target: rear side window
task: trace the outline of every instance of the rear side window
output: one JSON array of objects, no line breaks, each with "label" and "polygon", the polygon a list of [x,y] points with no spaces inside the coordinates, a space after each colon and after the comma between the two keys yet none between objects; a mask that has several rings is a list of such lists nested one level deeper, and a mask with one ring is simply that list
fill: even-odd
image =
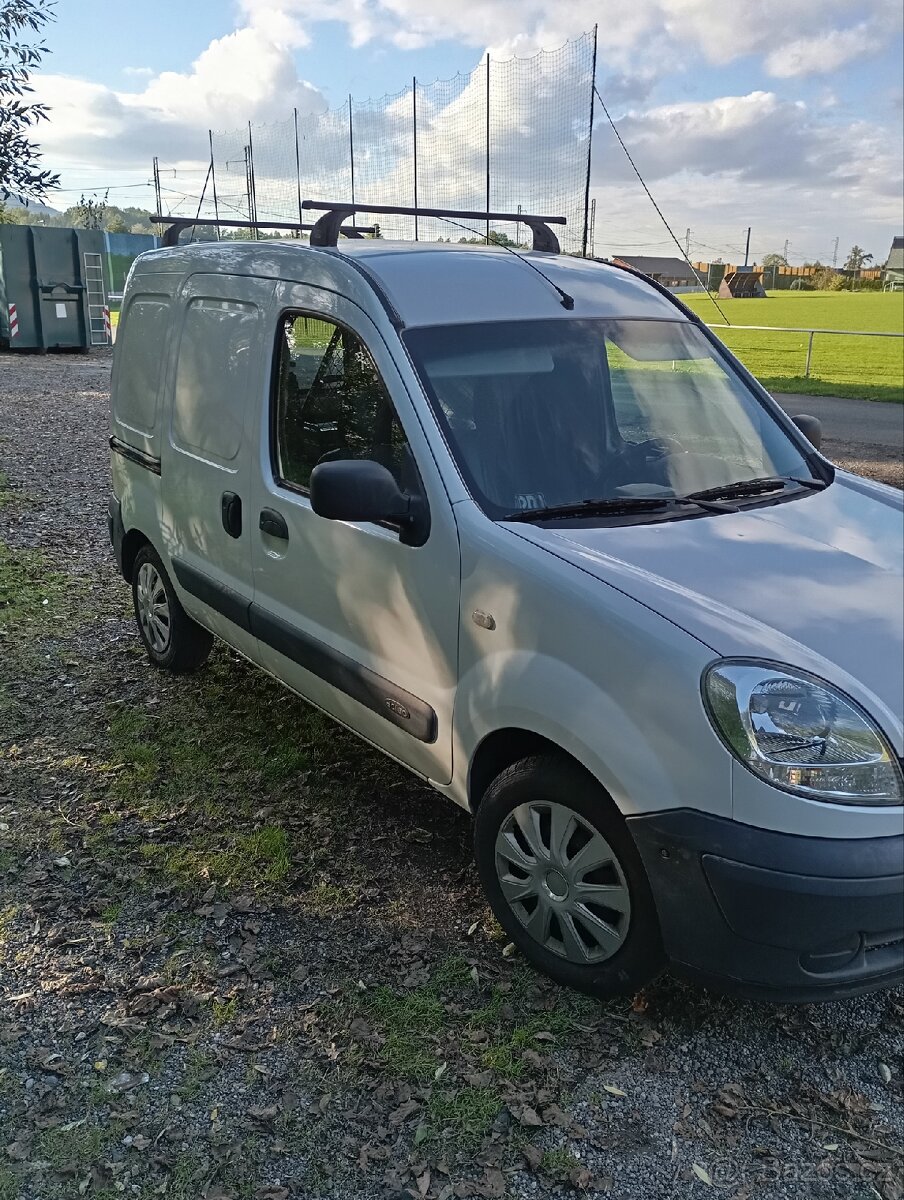
[{"label": "rear side window", "polygon": [[278,341],[273,420],[273,469],[281,483],[304,490],[308,488],[311,474],[317,463],[342,459],[369,459],[379,462],[392,472],[403,491],[416,485],[416,476],[406,440],[386,388],[364,343],[351,330],[327,320],[301,315],[284,317]]},{"label": "rear side window", "polygon": [[169,297],[136,297],[130,303],[117,338],[117,377],[114,401],[114,418],[122,426],[146,435],[154,434],[157,418],[158,395],[171,308]]},{"label": "rear side window", "polygon": [[257,329],[258,311],[255,306],[229,300],[199,298],[191,301],[185,311],[174,390],[172,425],[173,440],[178,446],[227,463],[236,457],[242,441],[245,409],[249,396],[251,358]]}]

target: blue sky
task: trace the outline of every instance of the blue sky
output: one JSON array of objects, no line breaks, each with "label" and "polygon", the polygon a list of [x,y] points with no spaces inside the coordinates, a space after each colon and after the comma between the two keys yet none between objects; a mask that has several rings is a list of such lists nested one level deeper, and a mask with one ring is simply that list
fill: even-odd
[{"label": "blue sky", "polygon": [[[302,111],[401,90],[415,73],[423,82],[470,70],[489,49],[495,58],[552,48],[600,21],[598,83],[654,193],[681,236],[691,226],[692,257],[733,256],[747,223],[754,227],[753,250],[757,257],[790,241],[792,261],[829,256],[836,236],[844,253],[855,240],[883,259],[892,236],[904,226],[901,195],[902,18],[900,0],[607,0],[575,0],[552,6],[543,0],[201,0],[124,1],[112,10],[107,0],[59,0],[57,21],[46,32],[51,53],[36,81],[39,94],[53,106],[51,122],[40,131],[48,165],[64,175],[56,206],[111,184],[111,201],[149,204],[150,157],[155,152],[179,173],[171,178],[185,194],[200,192],[207,128],[234,128],[248,119],[277,121],[298,105]],[[625,245],[665,254],[667,236],[631,179],[608,128],[596,128],[592,191],[597,200],[597,251],[607,253]]]}]

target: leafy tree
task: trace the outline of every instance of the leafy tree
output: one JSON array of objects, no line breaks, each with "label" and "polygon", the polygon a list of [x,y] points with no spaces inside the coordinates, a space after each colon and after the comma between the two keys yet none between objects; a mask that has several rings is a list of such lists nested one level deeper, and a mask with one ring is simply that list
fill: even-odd
[{"label": "leafy tree", "polygon": [[462,237],[458,239],[459,244],[487,244],[508,247],[516,249],[527,248],[512,239],[503,232],[491,230],[488,238],[484,237]]},{"label": "leafy tree", "polygon": [[44,200],[49,192],[59,184],[59,176],[41,168],[40,150],[31,136],[34,127],[48,116],[47,107],[32,100],[31,74],[47,51],[45,43],[28,39],[53,18],[53,0],[0,0],[0,199],[5,200],[14,194],[28,200]]},{"label": "leafy tree", "polygon": [[767,270],[780,267],[786,267],[789,265],[785,256],[781,254],[773,252],[764,256],[762,266]]},{"label": "leafy tree", "polygon": [[23,210],[16,208],[8,208],[2,200],[0,200],[0,224],[24,224],[21,215]]},{"label": "leafy tree", "polygon": [[849,253],[845,265],[845,269],[856,271],[861,269],[873,260],[874,256],[870,253],[865,253],[862,248],[855,244]]},{"label": "leafy tree", "polygon": [[72,213],[71,224],[76,228],[96,229],[104,229],[107,206],[107,193],[105,193],[103,199],[99,201],[93,197],[86,197],[82,194],[78,204],[64,214],[65,217]]},{"label": "leafy tree", "polygon": [[107,219],[106,226],[107,231],[111,233],[125,233],[129,232],[129,228],[123,216],[115,210],[112,215]]}]

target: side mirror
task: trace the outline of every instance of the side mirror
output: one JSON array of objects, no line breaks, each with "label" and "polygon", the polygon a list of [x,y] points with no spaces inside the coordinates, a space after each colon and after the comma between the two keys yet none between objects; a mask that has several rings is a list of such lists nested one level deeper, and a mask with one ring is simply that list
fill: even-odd
[{"label": "side mirror", "polygon": [[816,450],[820,449],[822,437],[822,429],[820,420],[810,415],[801,414],[792,416],[791,420],[810,442]]},{"label": "side mirror", "polygon": [[429,518],[426,507],[420,497],[407,495],[401,491],[389,470],[373,460],[339,460],[320,464],[313,469],[310,480],[310,499],[313,512],[326,519],[344,521],[393,522],[401,527],[401,540],[407,544],[419,545],[425,541],[429,530]]}]

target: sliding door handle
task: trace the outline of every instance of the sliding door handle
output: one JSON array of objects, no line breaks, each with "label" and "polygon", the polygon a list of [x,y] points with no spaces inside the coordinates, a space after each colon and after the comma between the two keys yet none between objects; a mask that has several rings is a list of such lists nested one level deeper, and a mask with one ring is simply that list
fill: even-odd
[{"label": "sliding door handle", "polygon": [[289,532],[285,518],[278,512],[269,508],[265,508],[260,512],[259,525],[260,531],[276,538],[288,540]]},{"label": "sliding door handle", "polygon": [[228,491],[223,493],[221,500],[221,517],[224,530],[233,538],[240,538],[242,531],[242,505],[241,498],[235,493]]}]

